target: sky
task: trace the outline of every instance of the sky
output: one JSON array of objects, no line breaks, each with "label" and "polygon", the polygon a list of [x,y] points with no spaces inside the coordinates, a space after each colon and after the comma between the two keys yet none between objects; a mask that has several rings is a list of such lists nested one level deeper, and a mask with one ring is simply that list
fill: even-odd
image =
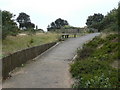
[{"label": "sky", "polygon": [[89,15],[94,15],[94,13],[100,13],[104,15],[105,15],[111,10],[118,7],[118,4],[119,0],[0,0],[0,9],[2,10],[6,10],[11,12],[12,13],[16,15],[15,19],[19,14],[19,13],[23,12],[29,15],[30,15],[31,22],[38,26],[38,28],[44,29],[46,31],[47,26],[52,22],[54,22],[56,19],[61,18],[68,21],[68,22],[71,26],[80,27],[84,27],[87,19]]}]

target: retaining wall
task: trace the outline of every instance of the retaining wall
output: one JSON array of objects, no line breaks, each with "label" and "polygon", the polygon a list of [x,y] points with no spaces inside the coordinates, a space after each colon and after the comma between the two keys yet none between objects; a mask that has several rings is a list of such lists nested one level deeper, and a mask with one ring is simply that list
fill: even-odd
[{"label": "retaining wall", "polygon": [[57,43],[55,42],[51,43],[45,44],[42,45],[29,48],[16,52],[10,55],[3,58],[2,59],[2,75],[3,79],[7,79],[5,78],[9,77],[9,73],[17,67],[19,67],[23,64],[39,55],[51,47]]}]

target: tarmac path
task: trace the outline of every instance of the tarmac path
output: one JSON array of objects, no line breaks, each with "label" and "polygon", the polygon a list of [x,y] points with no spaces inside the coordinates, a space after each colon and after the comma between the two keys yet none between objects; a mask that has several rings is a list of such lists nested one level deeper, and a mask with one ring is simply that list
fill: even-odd
[{"label": "tarmac path", "polygon": [[90,40],[94,37],[100,34],[98,33],[94,33],[92,34],[87,34],[87,35],[75,38],[70,38],[63,42],[62,42],[55,46],[50,49],[43,54],[39,56],[34,60],[27,63],[25,66],[18,69],[12,74],[12,77],[4,81],[2,87],[5,88],[70,88],[72,83],[72,80],[69,71],[69,64],[73,57],[75,56],[77,48],[82,47],[83,44]]}]

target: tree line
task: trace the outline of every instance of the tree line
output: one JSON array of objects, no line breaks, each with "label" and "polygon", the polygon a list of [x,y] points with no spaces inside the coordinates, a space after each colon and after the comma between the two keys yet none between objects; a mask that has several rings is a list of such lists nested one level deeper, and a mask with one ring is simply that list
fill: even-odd
[{"label": "tree line", "polygon": [[50,31],[52,31],[56,29],[59,29],[65,26],[65,25],[69,25],[68,21],[60,18],[57,19],[49,25],[48,26],[47,30]]},{"label": "tree line", "polygon": [[[108,14],[104,16],[103,14],[99,13],[94,13],[94,15],[87,16],[89,17],[87,19],[86,22],[87,27],[90,31],[91,27],[93,29],[97,29],[99,33],[100,32],[104,30],[106,30],[110,31],[110,30],[114,31],[118,31],[118,29],[120,25],[120,2],[117,9],[115,8],[108,13],[106,13]],[[50,31],[52,31],[57,30],[62,28],[63,29],[69,28],[67,29],[73,28],[71,29],[75,28],[75,27],[70,26],[68,22],[66,22],[68,21],[60,18],[56,20],[49,25],[48,26],[47,30]]]},{"label": "tree line", "polygon": [[[23,12],[19,13],[18,17],[15,19],[14,20],[15,16],[15,15],[8,11],[4,11],[6,10],[2,11],[0,9],[0,13],[2,13],[2,39],[3,39],[7,38],[5,37],[9,35],[16,36],[20,30],[33,30],[34,32],[35,24],[31,22],[30,17],[30,16]],[[19,25],[18,27],[17,23],[18,21]],[[36,27],[37,29],[37,26]]]},{"label": "tree line", "polygon": [[[20,29],[25,30],[33,30],[34,32],[35,25],[36,24],[32,23],[29,15],[23,12],[19,13],[18,17],[15,19],[14,20],[15,16],[15,15],[8,11],[1,11],[0,9],[0,13],[2,13],[2,38],[5,39],[7,35],[15,35],[13,36],[17,35],[20,30]],[[105,16],[99,13],[96,13],[93,15],[88,16],[87,20],[86,21],[87,28],[91,28],[98,29],[98,31],[102,31],[106,29],[110,30],[117,31],[120,25],[120,2],[117,9],[113,8],[115,9],[112,10],[106,15]],[[66,20],[59,18],[57,19],[53,22],[50,23],[47,28],[48,31],[53,31],[59,29],[72,29],[70,28],[74,29],[77,27],[70,26],[70,25],[67,20]],[[19,26],[18,26],[16,22],[20,23],[19,24]],[[37,29],[37,26],[36,27]]]},{"label": "tree line", "polygon": [[108,13],[107,12],[107,16],[106,14],[105,16],[99,13],[97,15],[96,13],[93,15],[88,16],[88,18],[86,22],[87,27],[90,28],[98,29],[98,31],[102,31],[105,30],[110,31],[110,30],[114,31],[118,31],[118,28],[120,25],[119,19],[120,21],[119,17],[120,19],[120,3],[117,9],[115,8]]}]

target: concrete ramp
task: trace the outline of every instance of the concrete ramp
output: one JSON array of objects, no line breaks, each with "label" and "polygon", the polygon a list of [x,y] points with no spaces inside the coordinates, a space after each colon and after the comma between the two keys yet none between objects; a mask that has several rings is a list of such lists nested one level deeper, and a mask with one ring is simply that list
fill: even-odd
[{"label": "concrete ramp", "polygon": [[92,33],[94,34],[90,34],[83,36],[75,38],[70,38],[67,40],[63,42],[62,42],[49,50],[42,55],[38,57],[35,61],[32,61],[25,65],[25,66],[18,69],[12,74],[12,77],[7,80],[3,82],[3,88],[70,88],[71,86],[71,81],[72,81],[70,77],[69,68],[69,64],[71,60],[74,56],[78,47],[82,47],[82,46],[86,41],[90,40],[94,37],[100,34],[98,33]]}]

